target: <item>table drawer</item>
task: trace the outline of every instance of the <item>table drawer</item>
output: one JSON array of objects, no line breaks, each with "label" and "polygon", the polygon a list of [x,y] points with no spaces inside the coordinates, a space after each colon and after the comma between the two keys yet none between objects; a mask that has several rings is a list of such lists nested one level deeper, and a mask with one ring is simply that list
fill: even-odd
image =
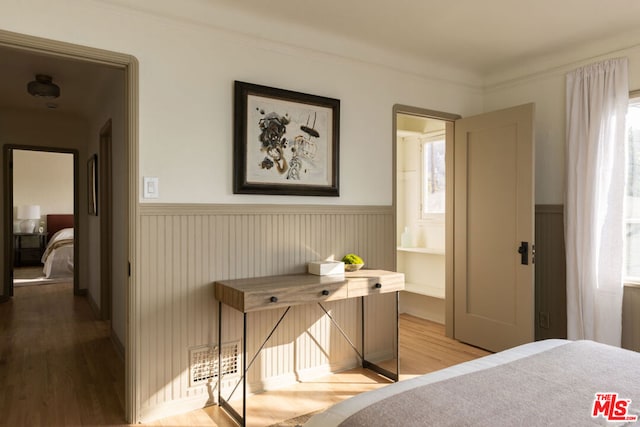
[{"label": "table drawer", "polygon": [[346,282],[340,282],[336,283],[316,284],[296,287],[286,287],[261,290],[254,290],[245,293],[244,308],[245,312],[303,304],[326,301],[338,300],[347,298],[348,292],[348,286]]},{"label": "table drawer", "polygon": [[394,273],[384,272],[384,274],[376,274],[375,271],[368,271],[364,270],[359,276],[357,272],[348,275],[348,281],[349,285],[348,294],[349,298],[384,293],[399,291],[404,289],[404,274],[400,273]]}]

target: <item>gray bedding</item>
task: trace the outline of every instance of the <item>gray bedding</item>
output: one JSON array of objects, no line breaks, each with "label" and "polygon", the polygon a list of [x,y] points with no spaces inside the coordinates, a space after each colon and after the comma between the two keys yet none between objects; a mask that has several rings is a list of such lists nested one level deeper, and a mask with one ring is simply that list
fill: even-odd
[{"label": "gray bedding", "polygon": [[595,419],[592,415],[596,393],[618,393],[619,399],[631,399],[627,406],[629,416],[640,416],[640,353],[633,352],[588,341],[577,341],[568,343],[544,352],[491,368],[423,386],[394,395],[369,406],[349,417],[341,423],[341,427],[370,426],[532,426],[640,425],[640,422],[606,421],[602,410]]}]

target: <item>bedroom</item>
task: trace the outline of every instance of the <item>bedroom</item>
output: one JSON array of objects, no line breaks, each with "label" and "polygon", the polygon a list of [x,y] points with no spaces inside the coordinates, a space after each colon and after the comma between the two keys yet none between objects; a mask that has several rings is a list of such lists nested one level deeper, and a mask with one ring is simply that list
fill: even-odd
[{"label": "bedroom", "polygon": [[[150,361],[140,374],[145,380],[133,385],[139,400],[131,404],[137,410],[136,420],[173,412],[179,400],[181,410],[200,398],[187,385],[187,348],[216,341],[212,329],[201,325],[213,323],[213,316],[207,313],[208,283],[218,278],[238,276],[255,267],[260,275],[288,271],[288,259],[274,255],[254,266],[235,264],[232,260],[257,250],[249,235],[264,231],[262,222],[287,218],[293,223],[317,214],[319,228],[333,222],[350,233],[354,228],[339,223],[341,216],[354,214],[346,206],[374,206],[356,215],[372,220],[370,228],[361,233],[374,235],[376,230],[393,235],[384,218],[390,218],[391,188],[390,148],[392,107],[396,102],[468,115],[534,100],[538,106],[537,131],[539,138],[536,204],[556,204],[562,201],[563,152],[562,80],[558,73],[545,74],[546,62],[487,82],[467,71],[453,71],[421,62],[398,62],[393,54],[383,55],[386,65],[345,58],[339,53],[326,54],[292,47],[284,42],[270,42],[193,24],[189,18],[168,19],[121,6],[127,2],[97,2],[69,2],[79,13],[69,15],[39,2],[26,2],[9,7],[0,19],[2,29],[132,54],[140,60],[140,158],[134,165],[133,189],[140,190],[142,176],[160,177],[160,205],[133,197],[140,216],[131,220],[132,233],[139,232],[140,247],[132,252],[132,272],[138,299],[128,299],[139,315],[130,317],[133,329],[149,340],[139,348],[142,359]],[[262,196],[233,196],[230,189],[231,81],[238,78],[314,93],[324,93],[344,99],[341,198],[334,201]],[[273,237],[279,244],[273,254],[286,254],[299,269],[305,259],[347,250],[351,243],[340,240],[340,230],[336,231],[334,248],[317,243],[318,236],[310,236],[313,254],[298,246],[299,236],[286,237],[288,228],[282,226]],[[167,252],[168,242],[179,242],[188,251],[199,248],[200,259]],[[385,259],[394,256],[366,249],[369,262],[392,269]],[[372,162],[379,166],[380,174],[371,174],[368,165],[356,160],[364,148],[371,151]],[[595,53],[576,52],[562,63],[577,62],[611,51],[605,48]],[[171,325],[193,334],[178,340],[159,333]],[[281,208],[265,206],[259,215],[250,216],[242,204],[282,204]],[[164,350],[180,363],[170,366],[151,348]],[[205,16],[212,11],[197,9],[201,2],[195,2],[189,13]],[[638,53],[632,48],[625,52],[632,59],[632,69],[637,68]],[[273,66],[255,71],[254,58]],[[154,38],[140,34],[140,27],[148,28]],[[162,373],[152,381],[148,370]],[[416,70],[429,70],[426,76],[416,76]],[[303,204],[322,205],[320,209],[306,208]],[[496,83],[516,79],[510,86]],[[55,26],[49,25],[50,16],[58,20]],[[401,64],[413,71],[398,71]],[[220,257],[211,255],[213,251],[226,253]],[[361,191],[369,185],[377,191]],[[371,52],[355,48],[351,52]],[[129,2],[136,8],[143,3]],[[178,58],[168,65],[167,58]],[[329,39],[322,46],[331,47]]]},{"label": "bedroom", "polygon": [[[74,190],[74,179],[73,175],[74,165],[72,154],[13,149],[12,153],[13,157],[13,201],[16,208],[14,227],[14,287],[63,281],[72,282],[74,273],[73,232]],[[21,221],[29,221],[30,215],[21,215],[19,211],[27,206],[35,206],[33,222],[24,226]],[[50,214],[66,214],[65,223],[60,225],[49,224],[48,218]],[[56,250],[49,243],[62,238],[72,240]],[[64,236],[60,234],[54,239],[56,232],[61,231],[60,226],[69,231]],[[46,180],[36,171],[47,171]],[[31,249],[37,249],[37,254]]]}]

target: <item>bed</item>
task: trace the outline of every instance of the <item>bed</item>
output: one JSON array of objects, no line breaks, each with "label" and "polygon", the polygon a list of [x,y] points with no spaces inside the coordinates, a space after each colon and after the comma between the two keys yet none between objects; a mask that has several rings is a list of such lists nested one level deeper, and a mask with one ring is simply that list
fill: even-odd
[{"label": "bed", "polygon": [[640,353],[588,341],[545,340],[519,346],[508,350],[361,394],[339,403],[310,419],[304,427],[404,426],[535,426],[640,425]]},{"label": "bed", "polygon": [[50,278],[73,277],[74,269],[74,216],[71,214],[51,214],[47,216],[47,246],[41,260],[44,265],[43,272],[46,278]]}]

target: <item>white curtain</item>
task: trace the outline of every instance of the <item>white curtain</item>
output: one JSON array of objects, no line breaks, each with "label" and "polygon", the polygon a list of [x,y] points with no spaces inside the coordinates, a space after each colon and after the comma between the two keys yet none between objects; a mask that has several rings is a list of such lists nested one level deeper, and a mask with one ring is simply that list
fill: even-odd
[{"label": "white curtain", "polygon": [[566,77],[566,117],[567,121],[566,162],[567,175],[565,209],[565,234],[567,269],[567,331],[569,339],[587,339],[618,346],[621,342],[621,326],[623,235],[622,225],[625,160],[625,117],[628,106],[628,58],[618,58],[589,65],[568,73]]}]

